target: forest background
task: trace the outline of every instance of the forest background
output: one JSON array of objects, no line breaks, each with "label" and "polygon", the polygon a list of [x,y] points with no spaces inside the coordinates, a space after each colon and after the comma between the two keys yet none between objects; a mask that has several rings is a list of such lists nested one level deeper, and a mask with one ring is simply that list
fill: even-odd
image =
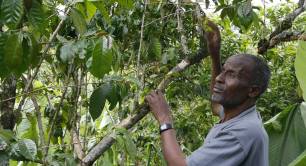
[{"label": "forest background", "polygon": [[172,109],[178,139],[185,154],[189,154],[200,146],[209,130],[219,120],[211,113],[210,100],[211,63],[204,36],[209,30],[204,21],[208,18],[217,24],[222,35],[221,54],[222,64],[229,56],[239,53],[249,53],[257,55],[265,59],[272,71],[272,77],[267,91],[256,104],[263,118],[270,140],[270,165],[305,165],[306,161],[306,86],[306,36],[304,32],[306,29],[305,0],[294,1],[286,0],[279,1],[265,0],[260,1],[242,0],[205,0],[194,2],[189,1],[145,0],[0,0],[0,109],[1,113],[0,144],[0,165],[160,165],[165,165],[160,148],[158,125],[151,115],[145,116],[149,111],[144,103],[144,96],[158,87],[165,90],[165,95]]}]

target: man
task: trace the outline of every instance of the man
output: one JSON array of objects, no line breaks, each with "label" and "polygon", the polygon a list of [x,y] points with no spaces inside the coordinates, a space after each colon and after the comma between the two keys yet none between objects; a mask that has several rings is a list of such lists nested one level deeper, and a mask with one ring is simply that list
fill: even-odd
[{"label": "man", "polygon": [[214,84],[212,94],[212,102],[221,104],[223,107],[223,111],[220,111],[221,117],[221,121],[212,128],[208,134],[202,146],[186,158],[182,152],[176,138],[175,130],[172,126],[172,122],[171,114],[169,107],[161,92],[157,91],[151,92],[146,98],[147,101],[153,114],[161,126],[160,130],[161,134],[162,146],[164,156],[169,166],[259,166],[268,166],[268,137],[264,128],[259,114],[256,110],[256,100],[267,88],[270,76],[270,71],[266,63],[261,59],[253,55],[245,54],[240,54],[230,57],[224,64],[221,72],[216,78]]}]

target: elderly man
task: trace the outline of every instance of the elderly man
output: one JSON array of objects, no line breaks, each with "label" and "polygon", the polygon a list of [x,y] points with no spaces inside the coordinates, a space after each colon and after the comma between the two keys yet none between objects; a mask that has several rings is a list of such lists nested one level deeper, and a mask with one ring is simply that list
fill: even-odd
[{"label": "elderly man", "polygon": [[160,91],[151,92],[146,98],[147,101],[153,114],[160,125],[160,129],[163,153],[168,165],[173,166],[263,166],[268,166],[268,137],[262,123],[261,117],[256,110],[256,101],[267,88],[270,76],[270,71],[266,63],[261,59],[253,55],[245,54],[240,54],[228,58],[223,66],[220,74],[216,77],[212,92],[212,102],[221,104],[223,108],[220,112],[220,116],[221,120],[211,129],[206,138],[203,145],[200,147],[189,156],[185,157],[181,150],[176,138],[175,130],[172,125],[172,119],[168,104]]}]

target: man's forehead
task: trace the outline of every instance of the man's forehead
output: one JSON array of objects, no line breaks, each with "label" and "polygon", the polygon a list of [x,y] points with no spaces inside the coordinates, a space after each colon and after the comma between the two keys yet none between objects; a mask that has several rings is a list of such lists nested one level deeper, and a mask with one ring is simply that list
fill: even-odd
[{"label": "man's forehead", "polygon": [[239,72],[247,72],[251,71],[252,67],[253,67],[253,63],[252,62],[249,58],[242,56],[236,55],[238,56],[233,56],[228,58],[225,63],[224,66],[224,68],[231,70],[233,70]]}]

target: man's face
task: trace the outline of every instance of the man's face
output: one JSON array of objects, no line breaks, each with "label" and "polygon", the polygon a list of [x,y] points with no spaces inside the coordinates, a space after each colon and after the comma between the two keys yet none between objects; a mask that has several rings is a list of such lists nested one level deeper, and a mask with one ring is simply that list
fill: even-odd
[{"label": "man's face", "polygon": [[250,83],[251,77],[251,71],[253,67],[253,62],[247,58],[242,56],[233,56],[228,59],[223,66],[222,71],[216,78],[216,82],[214,87],[213,90],[212,101],[216,102],[222,105],[226,108],[227,107],[231,108],[239,105],[249,98],[250,88],[249,81]]}]

